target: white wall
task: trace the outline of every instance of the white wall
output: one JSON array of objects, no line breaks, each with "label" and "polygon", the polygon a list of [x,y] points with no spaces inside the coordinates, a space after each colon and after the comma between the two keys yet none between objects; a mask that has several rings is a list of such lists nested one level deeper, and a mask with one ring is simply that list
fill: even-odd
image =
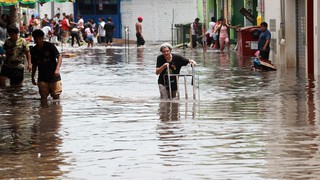
[{"label": "white wall", "polygon": [[74,14],[74,6],[72,2],[59,3],[55,2],[48,2],[50,3],[46,3],[41,6],[39,4],[39,14],[42,19],[44,16],[44,14],[48,14],[49,19],[50,18],[53,18],[55,14],[59,12],[61,15],[60,17],[62,18],[62,13],[64,13],[64,12],[69,15],[72,14]]},{"label": "white wall", "polygon": [[[174,0],[176,1],[168,0],[147,0],[123,0],[121,3],[121,12],[122,26],[129,26],[130,32],[130,39],[136,39],[135,34],[135,25],[138,16],[142,16],[144,19],[142,25],[143,35],[146,41],[154,42],[157,41],[167,41],[171,42],[171,26],[173,19],[175,24],[181,24],[193,22],[197,15],[197,0]],[[122,35],[124,38],[124,31],[122,31]],[[173,16],[173,9],[174,11],[174,18]]]},{"label": "white wall", "polygon": [[276,46],[271,48],[276,50],[270,52],[270,59],[276,64],[282,64],[282,60],[280,57],[280,50],[279,39],[281,31],[280,32],[281,15],[281,11],[280,0],[264,0],[265,2],[265,14],[263,21],[267,22],[269,27],[267,28],[270,30],[271,30],[270,18],[271,19],[275,19],[276,21],[276,30],[274,31],[270,31],[271,33],[272,37],[270,37],[276,41],[275,45]]},{"label": "white wall", "polygon": [[276,32],[272,32],[272,38],[276,39],[277,43],[277,54],[272,54],[276,64],[280,64],[284,65],[288,67],[295,67],[296,65],[296,11],[295,0],[285,0],[285,10],[284,14],[285,18],[285,45],[280,45],[281,35],[281,29],[280,25],[281,21],[281,0],[265,0],[265,20],[268,24],[271,19],[276,19]]},{"label": "white wall", "polygon": [[296,13],[297,15],[296,8],[296,1],[294,0],[287,0],[285,1],[286,11],[285,15],[286,17],[286,25],[285,29],[286,33],[285,55],[286,65],[288,67],[296,67],[297,65],[297,59],[296,55],[297,55],[296,51],[297,47],[297,43],[296,18],[297,20]]}]

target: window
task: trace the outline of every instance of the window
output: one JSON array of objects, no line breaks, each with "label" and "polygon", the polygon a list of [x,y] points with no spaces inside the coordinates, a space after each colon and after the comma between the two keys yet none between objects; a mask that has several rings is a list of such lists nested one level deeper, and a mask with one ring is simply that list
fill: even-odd
[{"label": "window", "polygon": [[118,12],[117,4],[117,0],[96,0],[95,9],[96,7],[96,14],[117,14]]},{"label": "window", "polygon": [[80,0],[82,1],[77,1],[77,6],[78,14],[85,15],[95,14],[94,13],[94,0]]}]

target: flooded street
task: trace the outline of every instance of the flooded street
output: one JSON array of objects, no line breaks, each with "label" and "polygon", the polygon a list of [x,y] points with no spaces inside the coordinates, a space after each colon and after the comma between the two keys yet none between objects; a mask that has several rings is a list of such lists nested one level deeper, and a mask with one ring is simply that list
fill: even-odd
[{"label": "flooded street", "polygon": [[[188,99],[184,99],[184,90],[180,95],[182,100],[161,101],[157,84],[157,75],[155,74],[156,58],[160,53],[158,44],[139,49],[131,45],[129,52],[121,47],[106,48],[100,47],[89,49],[82,47],[75,50],[79,55],[73,58],[64,58],[61,70],[63,90],[60,101],[49,99],[47,103],[41,103],[37,87],[32,85],[30,73],[26,73],[23,87],[19,90],[8,87],[0,89],[0,179],[152,179],[192,180],[199,179],[317,179],[320,175],[319,147],[320,143],[319,114],[319,82],[306,79],[303,73],[296,70],[279,67],[277,71],[261,72],[251,70],[249,61],[239,59],[234,52],[222,53],[212,50],[203,53],[202,49],[192,50],[174,49],[174,52],[195,60],[199,63],[195,69],[199,86],[196,91],[198,100],[192,100],[190,78],[188,82]],[[181,71],[188,73],[191,69],[189,65]]]}]

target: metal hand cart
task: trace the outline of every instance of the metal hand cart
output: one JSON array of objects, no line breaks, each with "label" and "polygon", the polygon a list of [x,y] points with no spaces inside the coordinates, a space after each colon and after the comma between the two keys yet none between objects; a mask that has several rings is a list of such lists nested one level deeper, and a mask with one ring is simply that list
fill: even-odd
[{"label": "metal hand cart", "polygon": [[[179,77],[183,77],[184,79],[185,98],[186,99],[188,99],[187,81],[187,77],[192,77],[191,82],[193,93],[193,98],[195,101],[196,97],[196,87],[197,85],[199,91],[199,80],[198,79],[198,84],[196,84],[196,80],[195,69],[193,64],[191,64],[191,75],[190,73],[184,74],[170,74],[170,70],[169,66],[167,66],[167,70],[168,74],[167,75],[169,90],[169,96],[171,101],[172,99],[172,89],[171,84],[170,77],[174,77],[176,78],[177,88],[177,94],[178,99],[180,99],[179,82]],[[198,93],[198,94],[200,98],[199,92]]]}]

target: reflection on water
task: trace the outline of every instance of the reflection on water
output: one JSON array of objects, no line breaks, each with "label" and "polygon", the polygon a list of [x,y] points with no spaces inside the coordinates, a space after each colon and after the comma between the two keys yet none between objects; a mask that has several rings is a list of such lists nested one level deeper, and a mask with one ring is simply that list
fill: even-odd
[{"label": "reflection on water", "polygon": [[[0,128],[1,132],[0,149],[1,153],[0,158],[0,178],[29,178],[36,179],[40,177],[47,179],[47,178],[58,177],[64,174],[59,167],[64,164],[64,159],[58,148],[61,144],[62,140],[58,135],[62,112],[62,108],[59,104],[59,102],[52,102],[49,104],[45,102],[40,103],[37,101],[32,100],[34,104],[30,105],[27,99],[20,95],[19,98],[8,98],[8,102],[11,102],[10,106],[1,113],[1,124]],[[5,95],[6,91],[3,92]]]},{"label": "reflection on water", "polygon": [[308,82],[306,86],[307,105],[308,119],[310,125],[317,125],[315,124],[316,116],[316,107],[315,100],[314,102],[316,95],[315,97],[316,88],[315,81],[312,77],[312,79],[308,79]]},{"label": "reflection on water", "polygon": [[137,60],[138,62],[142,62],[143,60],[143,54],[144,48],[137,48]]},{"label": "reflection on water", "polygon": [[18,89],[7,87],[0,89],[0,177],[6,179],[134,179],[310,179],[320,178],[319,145],[319,80],[312,78],[306,78],[303,73],[295,70],[277,67],[278,71],[266,72],[251,71],[248,59],[239,57],[235,53],[210,50],[204,53],[199,49],[190,50],[175,49],[173,53],[178,53],[197,61],[196,73],[199,77],[201,100],[190,100],[160,101],[155,70],[156,57],[160,53],[157,45],[145,48],[97,47],[89,49],[83,48],[75,59],[64,59],[61,70],[63,81],[63,91],[60,101],[49,100],[45,102],[40,101],[37,87],[31,85],[30,74],[26,72],[26,79],[22,88]]},{"label": "reflection on water", "polygon": [[175,102],[160,102],[159,107],[159,115],[161,120],[164,121],[175,121],[180,119],[179,114],[179,103]]}]

